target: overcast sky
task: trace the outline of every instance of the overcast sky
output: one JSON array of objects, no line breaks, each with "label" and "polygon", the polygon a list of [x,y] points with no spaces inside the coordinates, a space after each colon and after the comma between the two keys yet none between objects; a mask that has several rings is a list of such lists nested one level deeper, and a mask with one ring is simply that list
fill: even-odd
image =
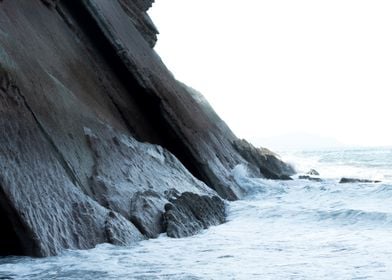
[{"label": "overcast sky", "polygon": [[160,32],[156,50],[176,77],[204,94],[218,113],[228,124],[238,136],[260,144],[260,139],[301,132],[332,138],[349,145],[392,145],[392,1],[388,0],[267,0],[157,0],[149,13]]}]

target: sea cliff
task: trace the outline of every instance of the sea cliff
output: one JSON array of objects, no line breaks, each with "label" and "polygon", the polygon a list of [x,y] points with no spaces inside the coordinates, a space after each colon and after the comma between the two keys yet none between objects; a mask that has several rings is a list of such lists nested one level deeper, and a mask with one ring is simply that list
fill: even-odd
[{"label": "sea cliff", "polygon": [[247,166],[252,176],[287,180],[295,171],[269,151],[254,148],[251,144],[238,139],[214,111],[201,94],[177,81],[163,63],[153,48],[157,39],[157,30],[146,12],[154,1],[144,0],[0,0],[0,152],[0,255],[46,256],[58,254],[62,249],[86,249],[105,242],[126,245],[167,232],[168,236],[181,237],[197,233],[201,229],[224,222],[225,207],[223,201],[241,199],[247,192],[236,183],[231,170],[239,164]]}]

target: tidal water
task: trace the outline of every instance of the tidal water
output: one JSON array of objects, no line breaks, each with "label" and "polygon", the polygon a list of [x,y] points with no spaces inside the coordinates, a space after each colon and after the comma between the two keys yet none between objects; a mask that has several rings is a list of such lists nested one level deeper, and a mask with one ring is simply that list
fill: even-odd
[{"label": "tidal water", "polygon": [[[0,259],[0,279],[222,279],[392,279],[392,148],[379,148],[288,153],[283,153],[283,158],[293,163],[299,171],[304,173],[314,167],[319,173],[324,182],[313,182],[296,179],[292,181],[273,181],[247,177],[246,167],[238,166],[232,171],[236,180],[250,191],[250,195],[246,199],[228,204],[228,223],[208,229],[196,236],[180,239],[170,239],[163,234],[157,239],[144,241],[133,247],[120,247],[104,244],[88,251],[66,251],[60,256],[41,259],[13,257]],[[338,184],[342,176],[378,180],[383,182],[375,184]]]}]

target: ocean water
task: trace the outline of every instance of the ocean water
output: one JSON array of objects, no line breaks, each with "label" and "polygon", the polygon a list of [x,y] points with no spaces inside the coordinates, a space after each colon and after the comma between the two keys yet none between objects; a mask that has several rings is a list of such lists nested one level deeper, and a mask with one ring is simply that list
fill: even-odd
[{"label": "ocean water", "polygon": [[[274,181],[248,177],[244,166],[237,166],[233,171],[236,180],[250,191],[246,199],[230,203],[228,207],[228,222],[209,229],[196,236],[180,239],[170,239],[163,234],[157,239],[144,241],[133,247],[119,247],[103,244],[86,251],[67,251],[59,256],[41,259],[13,257],[0,259],[0,279],[275,279],[392,279],[392,148],[362,149],[283,153],[282,158],[293,163],[300,172],[304,173],[313,168],[320,172],[323,183],[296,179],[292,181]],[[382,180],[376,184],[338,184],[339,179],[344,176],[357,178]]]}]

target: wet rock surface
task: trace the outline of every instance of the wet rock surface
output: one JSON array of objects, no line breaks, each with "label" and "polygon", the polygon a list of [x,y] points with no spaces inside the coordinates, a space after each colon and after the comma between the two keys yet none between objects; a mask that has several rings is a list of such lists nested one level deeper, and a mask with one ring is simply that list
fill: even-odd
[{"label": "wet rock surface", "polygon": [[279,159],[279,157],[274,153],[264,148],[257,148],[245,140],[236,140],[232,143],[235,148],[249,163],[253,164],[253,168],[256,168],[258,173],[257,175],[264,177],[268,179],[291,180],[290,176],[295,174],[295,171],[293,167]]},{"label": "wet rock surface", "polygon": [[320,182],[324,181],[320,178],[307,175],[301,175],[297,177],[300,179],[302,179],[316,182]]},{"label": "wet rock surface", "polygon": [[215,196],[211,197],[207,196],[201,196],[187,191],[177,198],[172,200],[167,204],[165,206],[165,212],[163,216],[166,232],[169,237],[177,238],[190,236],[196,234],[202,230],[214,225],[219,225],[225,221],[225,206],[223,201],[219,197]]},{"label": "wet rock surface", "polygon": [[168,201],[155,192],[151,191],[146,191],[144,192],[139,192],[134,195],[131,200],[131,208],[130,212],[131,214],[130,219],[143,234],[149,238],[156,238],[159,234],[164,232],[163,220],[163,216],[164,206]]},{"label": "wet rock surface", "polygon": [[139,232],[137,228],[122,216],[112,211],[109,211],[107,217],[105,221],[105,230],[107,238],[107,242],[112,244],[121,246],[130,245],[135,242],[145,239],[145,237]]},{"label": "wet rock surface", "polygon": [[[231,171],[237,164],[246,164],[258,174],[271,178],[282,178],[292,171],[272,154],[263,155],[251,149],[250,154],[232,145],[237,139],[200,94],[175,80],[152,48],[156,41],[157,31],[146,12],[153,0],[90,0],[78,1],[56,0],[0,1],[0,209],[1,225],[8,228],[0,235],[10,246],[1,246],[0,255],[12,254],[38,256],[54,255],[65,249],[87,249],[104,242],[116,244],[133,244],[146,237],[155,237],[166,228],[175,228],[173,235],[186,236],[202,228],[224,221],[222,201],[217,196],[232,200],[241,198],[245,193],[232,177]],[[176,224],[169,219],[166,227],[162,225],[162,213],[172,213],[181,223]],[[177,212],[165,211],[164,207],[170,200]],[[201,204],[211,210],[207,213],[197,208]],[[191,226],[180,226],[194,223],[194,231]]]},{"label": "wet rock surface", "polygon": [[348,178],[344,177],[338,182],[341,183],[379,183],[382,181],[376,180],[363,179],[353,178]]}]

